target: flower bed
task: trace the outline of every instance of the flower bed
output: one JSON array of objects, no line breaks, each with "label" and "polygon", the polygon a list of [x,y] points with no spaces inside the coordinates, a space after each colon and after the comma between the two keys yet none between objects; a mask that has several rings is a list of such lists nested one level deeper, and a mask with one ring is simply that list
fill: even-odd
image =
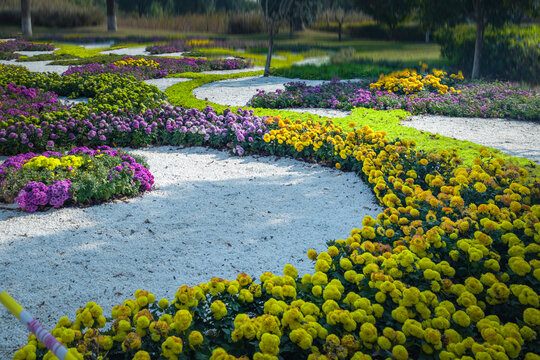
[{"label": "flower bed", "polygon": [[79,74],[84,75],[93,75],[97,74],[108,73],[133,76],[140,80],[157,78],[161,78],[171,74],[176,74],[186,72],[198,72],[212,70],[227,70],[247,68],[251,66],[250,62],[239,59],[214,60],[210,61],[205,59],[187,58],[154,58],[150,59],[134,57],[125,57],[121,60],[106,64],[101,64],[95,63],[79,66],[71,66],[63,75]]},{"label": "flower bed", "polygon": [[403,109],[415,114],[435,114],[452,116],[509,118],[527,120],[540,120],[540,94],[533,90],[529,91],[522,90],[509,83],[498,82],[486,83],[456,84],[454,91],[440,93],[438,89],[434,92],[425,90],[411,92],[404,89],[414,88],[415,84],[408,84],[404,86],[393,83],[387,83],[381,86],[367,86],[367,82],[347,82],[334,81],[318,86],[308,86],[303,82],[294,82],[285,84],[285,91],[278,90],[274,92],[261,91],[250,100],[249,106],[269,108],[306,107],[317,107],[349,110],[355,107],[365,107],[383,110],[396,109]]},{"label": "flower bed", "polygon": [[188,110],[178,107],[163,105],[160,107],[147,110],[141,114],[120,111],[91,114],[87,118],[75,119],[71,117],[50,122],[44,121],[37,125],[25,122],[19,122],[0,130],[0,154],[10,154],[28,151],[70,147],[74,145],[84,145],[99,146],[103,145],[126,146],[144,146],[152,144],[170,144],[175,145],[185,143],[196,145],[208,144],[218,147],[229,147],[235,153],[243,154],[245,150],[259,147],[260,138],[266,129],[261,117],[254,117],[252,112],[239,110],[237,114],[228,111],[218,116],[211,107],[202,111],[195,109]]},{"label": "flower bed", "polygon": [[262,41],[258,42],[238,40],[223,40],[201,39],[196,39],[179,40],[164,44],[160,44],[149,46],[145,49],[152,54],[158,54],[179,52],[188,51],[199,48],[216,48],[239,49],[262,49],[267,47],[267,41]]},{"label": "flower bed", "polygon": [[[539,299],[536,290],[540,281],[539,180],[531,179],[526,171],[482,151],[473,168],[459,168],[461,161],[452,151],[429,155],[414,150],[414,144],[405,140],[389,142],[383,133],[375,133],[367,127],[346,132],[335,125],[267,118],[263,138],[264,146],[252,151],[290,156],[332,164],[341,169],[356,172],[370,184],[385,210],[375,219],[367,216],[348,238],[331,242],[326,252],[308,251],[308,257],[315,261],[315,275],[299,275],[293,266],[287,264],[282,275],[263,273],[258,284],[247,274],[242,273],[233,281],[216,278],[194,287],[181,286],[171,302],[165,299],[156,302],[155,295],[139,289],[133,297],[114,307],[109,320],[96,303],[90,302],[79,309],[73,319],[61,318],[52,333],[80,359],[102,356],[111,359],[138,359],[221,358],[284,359],[358,359],[387,358],[400,359],[513,358],[536,359],[540,348],[535,340],[540,327]],[[48,358],[46,350],[31,335],[28,344],[14,358]]]},{"label": "flower bed", "polygon": [[58,152],[47,151],[41,154],[27,153],[8,158],[0,167],[0,199],[5,202],[18,204],[23,210],[30,212],[51,207],[59,208],[67,203],[84,204],[99,202],[122,196],[133,196],[152,189],[154,179],[141,158],[135,158],[126,153],[119,152],[103,145],[96,150],[84,147],[74,148],[64,156]]},{"label": "flower bed", "polygon": [[41,120],[50,121],[59,118],[69,119],[69,117],[78,118],[85,117],[88,113],[104,111],[143,111],[149,107],[154,108],[164,103],[165,95],[155,87],[142,83],[133,77],[110,74],[98,74],[94,76],[82,76],[75,74],[64,76],[54,73],[34,73],[21,66],[5,65],[0,65],[0,86],[5,86],[10,83],[14,83],[20,86],[39,89],[43,91],[51,91],[59,95],[73,98],[84,97],[90,98],[87,105],[79,104],[68,113],[51,112]]},{"label": "flower bed", "polygon": [[30,123],[36,123],[40,122],[39,118],[43,114],[59,111],[64,111],[68,108],[61,104],[58,99],[56,94],[51,92],[43,92],[38,89],[32,88],[27,88],[24,86],[18,86],[12,83],[10,83],[5,86],[0,86],[0,129],[8,126],[20,121],[24,121]]},{"label": "flower bed", "polygon": [[54,45],[48,44],[36,43],[28,42],[23,39],[15,39],[17,40],[0,41],[0,59],[4,59],[9,60],[14,59],[18,59],[20,55],[15,53],[15,51],[51,51],[55,49]]}]

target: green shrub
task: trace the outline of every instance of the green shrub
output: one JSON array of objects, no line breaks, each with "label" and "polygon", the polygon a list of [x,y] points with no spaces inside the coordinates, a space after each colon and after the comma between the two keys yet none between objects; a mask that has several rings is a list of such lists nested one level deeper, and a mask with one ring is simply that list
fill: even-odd
[{"label": "green shrub", "polygon": [[332,64],[324,64],[319,66],[315,65],[294,65],[288,68],[280,68],[271,70],[272,75],[299,79],[330,80],[334,78],[345,79],[356,79],[360,78],[371,79],[377,79],[381,73],[389,73],[393,71],[393,68],[381,66],[373,63],[359,64],[353,64],[349,63],[336,65]]},{"label": "green shrub", "polygon": [[[424,41],[425,32],[417,24],[409,25],[404,25],[397,27],[393,34],[385,27],[383,25],[369,22],[370,23],[347,23],[343,24],[343,33],[354,38],[360,38],[380,40],[414,41]],[[338,32],[338,22],[334,22],[329,25],[325,23],[316,23],[313,27],[318,30],[325,31]]]},{"label": "green shrub", "polygon": [[[62,76],[56,73],[33,73],[22,67],[9,65],[0,65],[0,86],[4,86],[10,83],[40,89],[44,91],[52,91],[61,96],[67,96],[71,98],[85,97],[90,98],[87,107],[89,111],[115,111],[119,109],[124,109],[130,111],[141,111],[158,106],[164,101],[165,95],[154,86],[148,85],[140,82],[131,76],[123,76],[112,74],[101,74],[94,76],[81,76],[77,74]],[[84,106],[80,104],[76,106]]]},{"label": "green shrub", "polygon": [[244,13],[230,14],[228,20],[228,34],[246,34],[263,33],[265,30],[265,25],[263,20],[260,14],[253,12],[248,13]]},{"label": "green shrub", "polygon": [[[506,80],[524,81],[535,84],[540,83],[540,25],[520,26],[512,25],[501,28],[488,27],[485,32],[480,71],[482,77]],[[436,39],[441,45],[441,50],[443,57],[447,58],[466,73],[470,73],[472,69],[475,45],[476,31],[474,25],[468,25],[444,29],[436,33]]]}]

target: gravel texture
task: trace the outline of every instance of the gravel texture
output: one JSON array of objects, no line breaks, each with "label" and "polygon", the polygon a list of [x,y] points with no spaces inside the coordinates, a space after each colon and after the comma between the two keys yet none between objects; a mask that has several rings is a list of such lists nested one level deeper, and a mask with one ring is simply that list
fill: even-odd
[{"label": "gravel texture", "polygon": [[256,67],[247,68],[243,69],[227,70],[214,70],[204,71],[200,73],[207,74],[213,74],[218,75],[227,74],[240,73],[253,71],[257,71],[264,70],[264,67],[260,67],[256,66]]},{"label": "gravel texture", "polygon": [[61,65],[48,65],[52,60],[43,61],[39,61],[17,62],[14,60],[0,60],[0,64],[9,65],[13,65],[24,66],[33,72],[56,72],[60,74],[68,70],[69,66]]},{"label": "gravel texture", "polygon": [[[272,77],[255,76],[236,79],[232,79],[206,84],[198,88],[194,89],[193,93],[197,98],[229,106],[245,106],[250,99],[260,90],[273,91],[280,89],[284,89],[284,84],[290,82],[302,80],[297,79],[290,79],[282,77]],[[318,80],[304,80],[309,85],[318,85],[325,82]]]},{"label": "gravel texture", "polygon": [[498,149],[507,154],[520,157],[524,157],[534,161],[540,165],[540,123],[535,122],[501,119],[451,117],[430,115],[412,116],[407,121],[403,121],[402,125],[414,128],[418,130],[430,132],[461,140],[467,140],[482,145],[492,147]]},{"label": "gravel texture", "polygon": [[142,47],[123,48],[110,50],[108,50],[102,51],[99,53],[107,55],[111,54],[118,55],[126,55],[131,56],[146,55],[150,55],[150,53],[146,51],[146,46]]},{"label": "gravel texture", "polygon": [[[154,292],[157,298],[174,298],[174,293],[181,284],[195,285],[216,276],[232,279],[241,271],[257,277],[265,271],[280,273],[287,262],[295,265],[301,274],[313,271],[313,264],[305,257],[308,249],[324,250],[326,241],[347,237],[352,228],[360,226],[364,215],[376,216],[381,210],[368,186],[354,174],[290,159],[269,157],[231,157],[228,153],[199,147],[193,148],[155,147],[132,152],[147,157],[156,181],[156,189],[137,198],[85,208],[72,207],[31,214],[0,208],[0,278],[5,289],[49,329],[55,326],[57,318],[66,315],[73,319],[76,309],[94,299],[109,315],[113,306],[132,296],[139,287]],[[4,348],[3,359],[25,343],[27,333],[8,311],[0,307],[0,343]]]},{"label": "gravel texture", "polygon": [[30,57],[40,55],[49,54],[53,54],[56,49],[55,50],[47,51],[15,51],[15,53],[19,53],[18,54]]},{"label": "gravel texture", "polygon": [[351,115],[351,111],[346,111],[333,109],[315,108],[287,108],[282,110],[284,110],[297,112],[302,113],[308,113],[316,115],[320,117],[327,118],[342,118]]},{"label": "gravel texture", "polygon": [[159,90],[164,91],[169,87],[178,83],[188,81],[192,79],[186,78],[160,78],[158,79],[152,79],[144,80],[143,82],[147,84],[156,86]]}]

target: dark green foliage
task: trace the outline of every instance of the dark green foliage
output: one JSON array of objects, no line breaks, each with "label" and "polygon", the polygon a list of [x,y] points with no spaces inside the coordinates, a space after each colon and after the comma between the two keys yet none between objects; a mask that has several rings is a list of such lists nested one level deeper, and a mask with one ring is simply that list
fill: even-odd
[{"label": "dark green foliage", "polygon": [[352,3],[356,5],[359,9],[372,16],[377,21],[387,26],[390,32],[391,37],[398,32],[396,31],[397,26],[405,21],[411,14],[416,4],[416,0],[352,0]]},{"label": "dark green foliage", "polygon": [[[539,40],[540,32],[540,26],[536,25],[526,26],[518,26],[513,25],[500,28],[488,27],[485,32],[483,54],[481,62],[482,73],[483,77],[520,81],[524,81],[535,84],[540,83],[540,44]],[[440,30],[437,34],[437,40],[441,45],[442,55],[466,73],[470,73],[472,69],[475,41],[475,30],[473,26],[459,26],[454,28],[447,28]]]}]

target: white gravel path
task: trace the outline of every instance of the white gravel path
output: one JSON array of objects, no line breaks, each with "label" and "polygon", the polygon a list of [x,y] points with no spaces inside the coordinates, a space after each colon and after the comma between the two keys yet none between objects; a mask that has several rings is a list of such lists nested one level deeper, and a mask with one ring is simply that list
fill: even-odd
[{"label": "white gravel path", "polygon": [[123,48],[110,50],[101,51],[100,53],[106,55],[112,54],[117,55],[127,55],[131,56],[144,55],[149,55],[150,53],[146,51],[146,46],[142,47]]},{"label": "white gravel path", "polygon": [[147,84],[156,86],[159,90],[164,91],[169,87],[178,83],[188,81],[192,79],[186,78],[161,78],[159,79],[152,79],[144,80],[143,82]]},{"label": "white gravel path", "polygon": [[18,54],[30,57],[39,55],[50,54],[54,53],[55,50],[47,51],[15,51],[15,53],[19,53]]},{"label": "white gravel path", "polygon": [[[166,297],[170,299],[181,284],[195,285],[216,276],[231,279],[242,271],[257,277],[264,271],[281,272],[284,265],[290,263],[296,266],[301,274],[312,271],[314,265],[305,257],[308,249],[324,250],[326,241],[346,237],[353,228],[360,226],[364,215],[376,216],[381,210],[369,188],[356,175],[294,160],[269,157],[230,157],[228,153],[204,148],[179,149],[170,147],[155,147],[132,152],[147,157],[156,181],[156,189],[138,198],[86,208],[66,208],[31,214],[0,208],[0,278],[5,289],[47,327],[52,328],[59,317],[67,315],[73,318],[76,308],[94,299],[109,313],[114,305],[132,296],[139,287],[154,292],[157,298]],[[0,308],[0,359],[8,358],[16,348],[24,344],[27,333],[5,308]]]},{"label": "white gravel path", "polygon": [[351,115],[351,111],[346,111],[333,109],[313,108],[285,108],[284,110],[297,112],[302,113],[308,113],[316,115],[320,117],[327,118],[341,118],[346,117]]},{"label": "white gravel path", "polygon": [[304,81],[309,85],[320,85],[326,81],[316,80],[306,80],[292,79],[281,77],[272,77],[255,76],[253,77],[247,77],[236,79],[232,79],[206,84],[198,88],[194,89],[193,94],[197,98],[228,106],[245,106],[250,99],[260,90],[264,90],[268,92],[280,89],[284,89],[284,84],[289,82],[300,81]]},{"label": "white gravel path", "polygon": [[105,48],[113,46],[115,42],[113,41],[108,41],[110,42],[91,43],[80,43],[74,44],[74,45],[83,47],[87,49]]},{"label": "white gravel path", "polygon": [[498,149],[507,154],[514,156],[524,157],[534,161],[540,165],[540,123],[536,122],[503,119],[451,117],[430,115],[423,115],[419,116],[412,116],[407,120],[402,122],[402,125],[416,129],[446,136],[461,140],[467,140],[482,145],[492,147]]},{"label": "white gravel path", "polygon": [[183,52],[174,52],[170,53],[156,54],[152,55],[152,54],[146,50],[146,46],[142,47],[129,47],[110,50],[101,51],[100,53],[105,55],[112,54],[116,55],[137,56],[150,56],[150,55],[154,56],[173,57],[179,57],[183,56]]},{"label": "white gravel path", "polygon": [[247,72],[264,70],[264,67],[256,66],[254,67],[242,69],[228,70],[216,70],[204,71],[200,73],[207,74],[213,74],[217,75],[230,74]]},{"label": "white gravel path", "polygon": [[9,65],[13,65],[24,66],[33,72],[55,72],[60,74],[68,70],[69,66],[61,65],[48,65],[52,60],[42,61],[37,61],[17,62],[14,60],[0,60],[0,64]]}]

